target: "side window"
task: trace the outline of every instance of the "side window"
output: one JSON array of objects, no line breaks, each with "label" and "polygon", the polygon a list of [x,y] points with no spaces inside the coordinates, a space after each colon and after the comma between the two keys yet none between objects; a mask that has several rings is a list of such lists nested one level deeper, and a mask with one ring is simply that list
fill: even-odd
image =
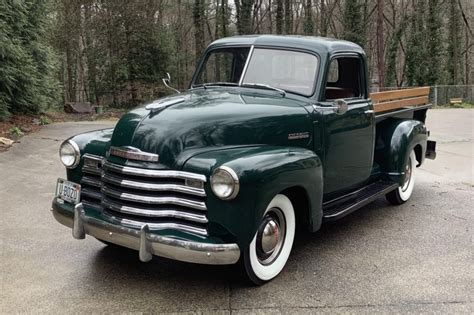
[{"label": "side window", "polygon": [[344,99],[362,97],[362,90],[361,86],[362,82],[361,62],[360,58],[351,56],[349,57],[339,57],[331,61],[328,71],[327,77],[327,81],[325,89],[325,96],[326,100]]},{"label": "side window", "polygon": [[330,64],[328,72],[328,78],[327,80],[328,84],[336,84],[339,78],[339,68],[338,59],[333,59]]}]

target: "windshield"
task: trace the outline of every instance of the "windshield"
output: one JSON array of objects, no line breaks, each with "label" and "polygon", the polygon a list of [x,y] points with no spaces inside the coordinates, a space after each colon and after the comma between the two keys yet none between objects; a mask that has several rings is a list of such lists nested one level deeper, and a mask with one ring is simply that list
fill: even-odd
[{"label": "windshield", "polygon": [[225,49],[219,49],[211,51],[206,58],[205,62],[201,68],[198,76],[193,85],[200,85],[210,83],[222,83],[222,82],[238,84],[242,74],[250,49],[251,48],[227,48]]},{"label": "windshield", "polygon": [[[308,53],[286,50],[259,48],[254,49],[248,61],[250,48],[226,48],[211,51],[206,58],[205,62],[201,67],[194,83],[194,86],[205,85],[238,85],[239,83],[245,86],[252,86],[256,87],[265,85],[275,88],[308,96],[313,92],[317,68],[318,59],[313,55]],[[246,70],[244,65],[248,63]]]}]

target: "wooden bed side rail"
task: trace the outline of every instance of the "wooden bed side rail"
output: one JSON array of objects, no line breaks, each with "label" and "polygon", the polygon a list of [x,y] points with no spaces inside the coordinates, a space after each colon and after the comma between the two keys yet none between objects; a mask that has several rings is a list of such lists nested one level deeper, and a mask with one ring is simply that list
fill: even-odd
[{"label": "wooden bed side rail", "polygon": [[374,109],[376,113],[384,112],[397,109],[402,108],[409,106],[417,106],[424,105],[429,103],[428,94],[429,96],[430,87],[421,87],[419,88],[406,89],[372,93],[371,92],[370,97],[374,104]]}]

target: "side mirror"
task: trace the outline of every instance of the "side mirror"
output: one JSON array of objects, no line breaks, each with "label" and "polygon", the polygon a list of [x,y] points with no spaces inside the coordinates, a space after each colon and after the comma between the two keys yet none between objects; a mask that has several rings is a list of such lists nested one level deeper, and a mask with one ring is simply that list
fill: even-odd
[{"label": "side mirror", "polygon": [[166,77],[162,78],[162,81],[165,86],[170,89],[178,93],[182,93],[180,91],[174,88],[169,85],[171,82],[171,77],[169,73],[167,71],[166,73]]},{"label": "side mirror", "polygon": [[348,109],[348,105],[346,101],[342,99],[338,99],[333,102],[333,103],[335,111],[336,114],[341,115],[345,114],[346,113]]}]

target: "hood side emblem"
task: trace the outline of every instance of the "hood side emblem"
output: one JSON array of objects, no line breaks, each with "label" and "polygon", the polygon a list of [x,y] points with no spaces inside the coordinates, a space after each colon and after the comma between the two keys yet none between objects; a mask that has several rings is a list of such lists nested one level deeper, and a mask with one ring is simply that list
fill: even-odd
[{"label": "hood side emblem", "polygon": [[292,133],[288,134],[288,140],[292,140],[305,139],[310,137],[309,132],[299,132],[295,133]]},{"label": "hood side emblem", "polygon": [[124,147],[114,147],[112,146],[109,151],[109,155],[113,156],[117,156],[123,158],[131,160],[135,160],[151,162],[158,162],[159,160],[159,155],[157,154],[145,152],[141,151],[140,149],[128,146]]},{"label": "hood side emblem", "polygon": [[145,106],[146,109],[149,110],[156,110],[163,109],[169,106],[181,103],[185,101],[185,98],[183,97],[178,97],[180,98],[175,98],[167,100],[160,101],[154,102]]}]

